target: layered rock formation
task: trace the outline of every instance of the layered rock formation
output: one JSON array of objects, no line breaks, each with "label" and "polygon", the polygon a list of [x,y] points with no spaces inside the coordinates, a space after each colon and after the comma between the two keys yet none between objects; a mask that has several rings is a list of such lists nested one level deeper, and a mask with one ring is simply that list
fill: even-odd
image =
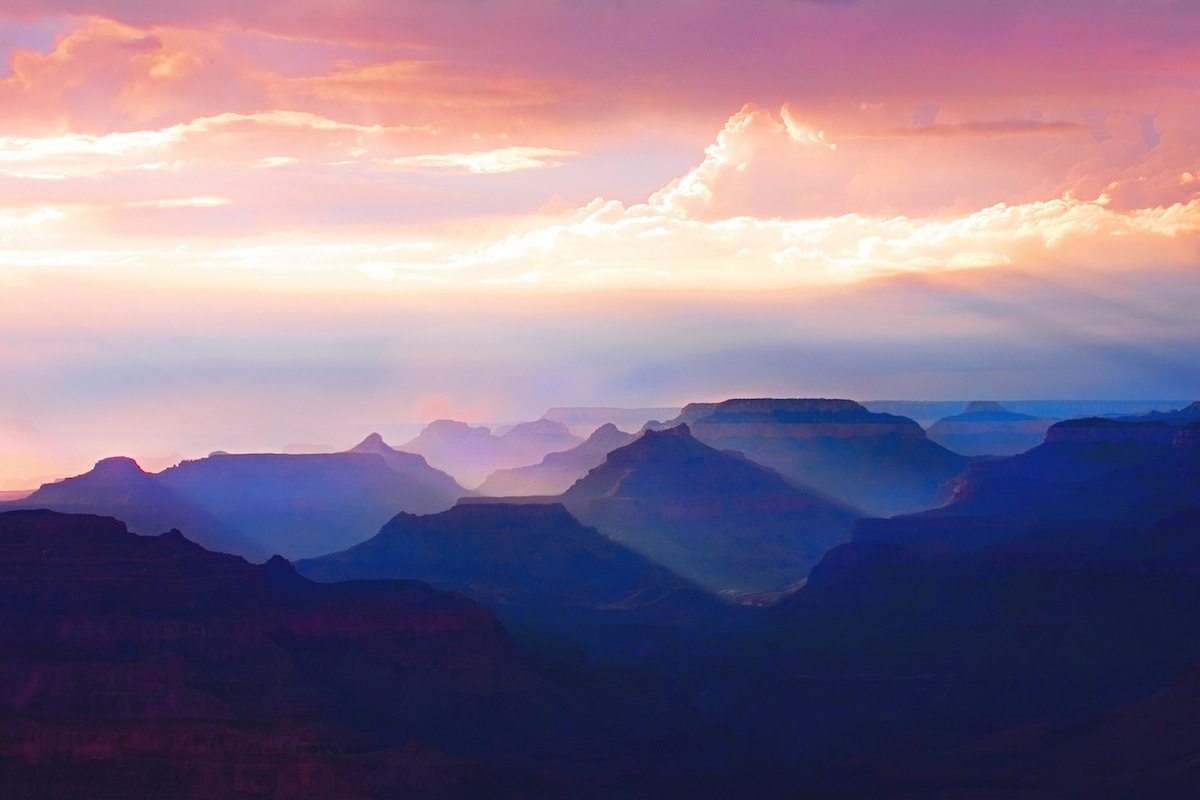
[{"label": "layered rock formation", "polygon": [[854,401],[822,399],[740,399],[714,403],[699,403],[686,406],[678,419],[671,423],[686,422],[699,440],[715,448],[736,450],[805,486],[811,487],[873,515],[890,515],[931,507],[945,501],[939,492],[943,484],[960,473],[969,460],[927,439],[925,432],[914,420],[889,414],[872,413]]},{"label": "layered rock formation", "polygon": [[820,494],[788,482],[777,473],[737,454],[715,450],[693,438],[687,424],[669,429],[645,432],[637,440],[608,454],[606,460],[561,495],[561,501],[578,518],[616,540],[713,591],[753,592],[778,591],[803,579],[811,566],[827,549],[846,539],[858,512]]},{"label": "layered rock formation", "polygon": [[615,425],[608,423],[598,428],[581,444],[568,450],[547,454],[539,464],[495,471],[476,489],[479,495],[500,497],[511,496],[555,495],[565,492],[577,480],[586,475],[589,470],[601,464],[609,452],[632,441],[635,437],[618,429]]},{"label": "layered rock formation", "polygon": [[965,412],[941,418],[926,429],[929,439],[955,452],[970,456],[990,455],[1003,456],[1018,454],[1040,444],[1047,429],[1056,420],[1011,412],[998,402],[976,401],[968,404]]}]

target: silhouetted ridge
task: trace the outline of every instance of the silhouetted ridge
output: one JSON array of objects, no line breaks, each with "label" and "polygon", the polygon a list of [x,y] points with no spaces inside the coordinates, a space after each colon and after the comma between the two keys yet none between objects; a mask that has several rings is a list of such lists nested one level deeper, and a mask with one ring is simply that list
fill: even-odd
[{"label": "silhouetted ridge", "polygon": [[93,470],[96,477],[108,479],[147,474],[137,463],[134,459],[119,456],[106,458],[99,461],[94,465]]},{"label": "silhouetted ridge", "polygon": [[279,556],[258,567],[238,557],[207,552],[174,532],[152,537],[133,535],[112,518],[39,511],[0,513],[0,784],[11,797],[70,798],[343,798],[428,797],[457,800],[479,797],[478,786],[520,785],[522,797],[587,796],[587,785],[615,780],[623,767],[598,747],[593,713],[552,686],[527,666],[492,612],[466,598],[411,581],[365,581],[320,585],[298,575]]},{"label": "silhouetted ridge", "polygon": [[368,451],[373,452],[382,447],[387,447],[383,438],[378,432],[372,432],[357,445],[349,450],[352,452]]}]

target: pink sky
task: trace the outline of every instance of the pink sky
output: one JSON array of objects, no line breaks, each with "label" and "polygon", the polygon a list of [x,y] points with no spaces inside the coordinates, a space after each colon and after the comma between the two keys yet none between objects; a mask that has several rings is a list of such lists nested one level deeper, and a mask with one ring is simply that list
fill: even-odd
[{"label": "pink sky", "polygon": [[661,405],[755,393],[881,397],[1193,397],[1200,394],[1200,324],[1193,321],[1200,291],[1200,8],[1192,0],[980,3],[963,0],[564,2],[258,2],[150,3],[139,0],[10,2],[0,14],[0,421],[0,489],[114,453],[194,455],[207,449],[278,449],[291,440],[346,445],[375,427],[447,414],[479,420],[529,419],[551,404]]}]

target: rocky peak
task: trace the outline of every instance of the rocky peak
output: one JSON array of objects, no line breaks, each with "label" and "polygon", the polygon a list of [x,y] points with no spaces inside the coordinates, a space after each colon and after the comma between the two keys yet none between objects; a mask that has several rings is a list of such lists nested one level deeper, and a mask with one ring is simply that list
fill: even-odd
[{"label": "rocky peak", "polygon": [[986,412],[1007,412],[1008,410],[1004,405],[996,401],[969,401],[964,412],[968,414]]},{"label": "rocky peak", "polygon": [[538,420],[515,424],[504,436],[521,436],[525,435],[542,436],[553,436],[558,435],[571,436],[569,429],[562,423],[543,418]]},{"label": "rocky peak", "polygon": [[428,424],[422,432],[422,436],[427,435],[471,436],[479,438],[491,438],[491,430],[485,426],[472,426],[464,422],[447,419],[439,419]]},{"label": "rocky peak", "polygon": [[97,477],[119,478],[136,475],[146,475],[134,459],[122,456],[104,458],[94,465],[92,472]]},{"label": "rocky peak", "polygon": [[373,432],[358,444],[351,448],[349,452],[365,452],[371,453],[392,449],[384,440],[378,432]]},{"label": "rocky peak", "polygon": [[655,431],[648,431],[643,435],[647,440],[678,438],[692,438],[691,428],[685,423],[681,423],[676,426]]}]

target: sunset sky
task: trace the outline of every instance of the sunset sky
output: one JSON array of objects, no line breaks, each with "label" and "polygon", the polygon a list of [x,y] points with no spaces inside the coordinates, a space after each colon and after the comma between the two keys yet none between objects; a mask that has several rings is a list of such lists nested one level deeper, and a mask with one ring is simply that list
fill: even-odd
[{"label": "sunset sky", "polygon": [[1200,395],[1200,10],[1197,0],[1089,0],[1085,2],[938,0],[641,0],[204,0],[14,0],[0,11],[0,490],[120,453],[163,459],[222,450],[277,449],[292,441],[347,446],[374,429],[446,417],[477,421],[532,419],[550,405],[666,405],[750,395],[880,398],[1194,398]]}]

